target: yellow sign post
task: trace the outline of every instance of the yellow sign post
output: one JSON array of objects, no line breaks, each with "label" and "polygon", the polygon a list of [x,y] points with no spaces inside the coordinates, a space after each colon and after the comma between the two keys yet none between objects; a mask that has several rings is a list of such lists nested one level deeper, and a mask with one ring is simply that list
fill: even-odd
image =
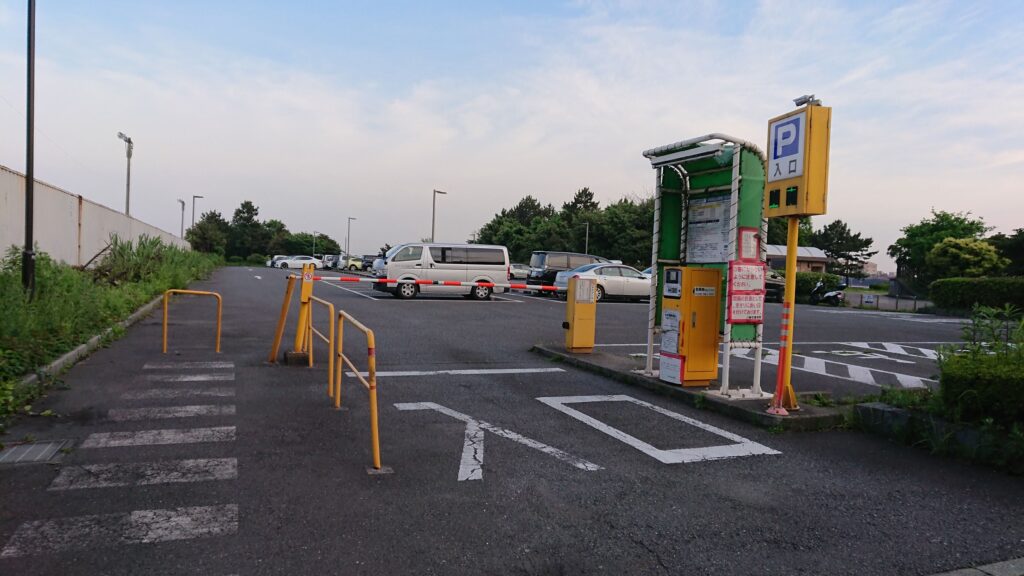
[{"label": "yellow sign post", "polygon": [[796,267],[799,223],[800,217],[826,214],[827,198],[831,108],[822,106],[813,96],[805,96],[796,101],[797,105],[806,104],[801,108],[769,120],[768,148],[764,202],[764,217],[788,217],[787,240],[786,283],[783,308],[776,389],[768,413],[787,416],[790,410],[799,410],[796,395],[791,383],[792,353],[795,325]]}]

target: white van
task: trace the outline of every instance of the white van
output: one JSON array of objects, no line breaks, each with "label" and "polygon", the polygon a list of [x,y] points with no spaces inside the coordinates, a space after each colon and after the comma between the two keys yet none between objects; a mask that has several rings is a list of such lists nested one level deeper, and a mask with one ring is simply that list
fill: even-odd
[{"label": "white van", "polygon": [[[409,243],[393,247],[382,257],[374,262],[374,275],[399,280],[419,280],[472,282],[507,283],[509,271],[508,253],[506,246],[469,244]],[[399,298],[414,298],[419,291],[426,293],[459,294],[479,300],[489,299],[493,291],[504,292],[504,288],[493,289],[487,286],[450,286],[404,283],[393,284],[375,283],[373,289],[389,292]]]}]

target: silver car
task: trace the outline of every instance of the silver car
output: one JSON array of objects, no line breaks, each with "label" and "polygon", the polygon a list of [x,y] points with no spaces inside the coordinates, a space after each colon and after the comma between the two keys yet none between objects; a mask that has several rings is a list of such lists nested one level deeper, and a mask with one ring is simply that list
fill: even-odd
[{"label": "silver car", "polygon": [[[593,278],[597,280],[596,296],[598,301],[611,298],[638,300],[649,297],[650,289],[650,278],[630,266],[619,264],[588,264],[572,270],[559,272],[555,276],[554,286],[561,289],[567,288],[569,279],[575,276],[585,278]],[[565,298],[565,290],[559,290],[559,296]]]}]

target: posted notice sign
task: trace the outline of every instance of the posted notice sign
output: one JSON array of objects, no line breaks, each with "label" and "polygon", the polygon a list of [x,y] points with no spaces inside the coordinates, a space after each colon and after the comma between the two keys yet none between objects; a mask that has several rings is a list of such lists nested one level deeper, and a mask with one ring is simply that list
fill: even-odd
[{"label": "posted notice sign", "polygon": [[729,274],[727,319],[730,324],[763,324],[764,310],[765,284],[765,265],[759,262],[755,263],[732,261],[729,264]]},{"label": "posted notice sign", "polygon": [[732,294],[729,299],[728,315],[730,324],[759,324],[763,323],[764,310],[764,294]]}]

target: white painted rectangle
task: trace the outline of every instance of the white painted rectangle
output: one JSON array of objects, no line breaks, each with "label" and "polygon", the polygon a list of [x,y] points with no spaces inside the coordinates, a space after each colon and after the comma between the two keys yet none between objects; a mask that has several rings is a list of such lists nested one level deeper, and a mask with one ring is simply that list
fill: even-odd
[{"label": "white painted rectangle", "polygon": [[178,406],[122,409],[109,409],[108,418],[114,421],[131,421],[155,419],[183,418],[205,416],[219,416],[236,415],[235,405],[193,405],[191,406]]},{"label": "white painted rectangle", "polygon": [[230,361],[184,361],[180,362],[152,362],[144,364],[144,369],[151,370],[178,369],[230,369],[234,368],[234,363]]},{"label": "white painted rectangle", "polygon": [[201,443],[235,441],[237,429],[233,426],[217,427],[182,429],[168,429],[127,432],[95,433],[88,436],[80,448],[100,448]]},{"label": "white painted rectangle", "polygon": [[215,387],[213,388],[172,388],[154,389],[135,391],[130,391],[122,394],[121,399],[130,400],[169,399],[180,398],[203,397],[235,397],[235,389],[231,387]]},{"label": "white painted rectangle", "polygon": [[86,489],[126,486],[142,486],[175,483],[187,483],[237,479],[237,461],[234,457],[221,459],[195,459],[140,463],[116,463],[69,466],[62,467],[60,473],[49,486],[48,490],[63,490]]},{"label": "white painted rectangle", "polygon": [[235,380],[235,373],[210,373],[208,374],[150,374],[146,376],[147,380],[153,382],[191,382],[214,381],[231,381]]},{"label": "white painted rectangle", "polygon": [[105,548],[121,545],[163,542],[237,534],[239,509],[236,504],[223,505],[144,510],[122,513],[92,515],[26,522],[19,526],[0,554],[0,558],[7,558],[43,554],[50,554],[74,550]]}]

